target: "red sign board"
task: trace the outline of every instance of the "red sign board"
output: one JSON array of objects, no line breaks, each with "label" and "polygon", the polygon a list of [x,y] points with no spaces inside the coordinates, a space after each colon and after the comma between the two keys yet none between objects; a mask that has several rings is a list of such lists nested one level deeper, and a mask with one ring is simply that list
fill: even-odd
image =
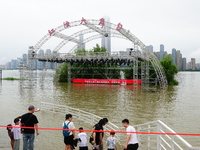
[{"label": "red sign board", "polygon": [[142,81],[141,80],[127,79],[73,79],[72,82],[75,83],[87,83],[102,84],[141,84]]}]

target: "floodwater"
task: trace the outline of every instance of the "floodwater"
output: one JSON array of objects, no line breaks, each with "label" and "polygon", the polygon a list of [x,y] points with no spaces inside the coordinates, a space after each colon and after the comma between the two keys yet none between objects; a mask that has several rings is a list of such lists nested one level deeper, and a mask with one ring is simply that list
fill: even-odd
[{"label": "floodwater", "polygon": [[[128,118],[131,122],[131,124],[139,124],[151,121],[161,120],[178,133],[200,133],[200,118],[199,120],[200,112],[200,72],[182,72],[178,73],[177,78],[180,83],[178,86],[170,87],[164,92],[152,92],[142,91],[140,87],[129,85],[111,85],[77,84],[53,83],[53,77],[54,71],[47,71],[43,80],[41,77],[45,73],[41,71],[35,71],[35,81],[30,85],[29,81],[5,81],[0,82],[0,125],[7,125],[16,117],[21,115],[27,112],[27,107],[31,104],[36,106],[40,104],[40,102],[46,102],[70,106],[76,108],[95,114],[99,116],[106,117],[112,122],[121,127],[121,119]],[[64,145],[62,139],[61,131],[48,131],[44,130],[40,131],[40,135],[36,137],[35,147],[39,150],[44,149],[54,150],[55,149],[63,149]],[[61,125],[64,119],[65,114],[61,115],[41,111],[34,114],[38,117],[40,127],[61,128]],[[5,128],[0,128],[0,149],[5,149],[10,147],[9,143],[9,139]],[[200,146],[200,137],[183,136],[187,141],[194,146]],[[3,73],[3,77],[19,77],[19,71],[9,71],[5,70]],[[80,123],[75,127],[84,126],[87,130],[92,128]]]}]

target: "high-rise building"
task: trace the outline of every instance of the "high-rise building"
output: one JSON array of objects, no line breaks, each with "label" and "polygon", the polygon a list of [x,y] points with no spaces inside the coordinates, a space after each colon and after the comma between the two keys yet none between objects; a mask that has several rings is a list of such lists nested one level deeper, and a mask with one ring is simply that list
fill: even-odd
[{"label": "high-rise building", "polygon": [[11,69],[11,62],[7,62],[6,65],[5,69]]},{"label": "high-rise building", "polygon": [[199,70],[200,70],[200,63],[196,63],[196,69]]},{"label": "high-rise building", "polygon": [[180,60],[179,58],[180,62],[179,64],[180,64],[179,70],[183,70],[183,66],[181,65],[183,65],[182,60],[182,54],[180,54]]},{"label": "high-rise building", "polygon": [[190,68],[190,62],[188,62],[186,66],[186,70],[189,70]]},{"label": "high-rise building", "polygon": [[162,43],[160,46],[160,56],[159,60],[162,60],[164,57],[164,45]]},{"label": "high-rise building", "polygon": [[152,52],[153,52],[153,47],[154,46],[150,45],[146,47],[148,48],[148,50]]},{"label": "high-rise building", "polygon": [[164,57],[168,55],[167,51],[164,51]]},{"label": "high-rise building", "polygon": [[17,69],[18,67],[18,61],[16,59],[12,59],[11,62],[11,69]]},{"label": "high-rise building", "polygon": [[182,59],[182,70],[185,71],[187,66],[187,62],[185,57],[183,58]]},{"label": "high-rise building", "polygon": [[177,49],[176,54],[176,62],[178,70],[182,70],[182,55],[179,49],[178,51]]},{"label": "high-rise building", "polygon": [[49,49],[47,49],[45,53],[45,55],[51,55],[51,50]]},{"label": "high-rise building", "polygon": [[[54,67],[54,63],[52,62],[45,62],[45,69],[53,69]],[[49,49],[47,49],[45,53],[46,57],[47,56],[51,55],[51,50]]]},{"label": "high-rise building", "polygon": [[[44,62],[37,60],[37,69],[41,70],[45,68],[45,62]],[[44,50],[39,50],[38,55],[40,56],[44,56]]]},{"label": "high-rise building", "polygon": [[176,49],[174,47],[172,50],[172,54],[173,64],[176,64],[177,66],[176,60],[176,56],[177,58],[176,53]]},{"label": "high-rise building", "polygon": [[82,50],[85,49],[85,43],[83,43],[84,41],[84,35],[82,33],[79,35],[79,39],[78,50]]},{"label": "high-rise building", "polygon": [[28,57],[27,54],[23,54],[22,57],[22,64],[26,66],[27,64]]},{"label": "high-rise building", "polygon": [[159,60],[160,60],[160,52],[156,52],[156,55]]},{"label": "high-rise building", "polygon": [[191,68],[191,70],[196,70],[196,59],[195,58],[191,58],[191,64],[190,62]]},{"label": "high-rise building", "polygon": [[104,17],[105,23],[104,27],[103,25],[103,30],[104,30],[106,34],[104,35],[102,35],[101,43],[101,47],[103,47],[108,51],[106,52],[111,53],[111,38],[110,33],[111,35],[109,26],[108,22],[110,22],[110,21],[109,17]]}]

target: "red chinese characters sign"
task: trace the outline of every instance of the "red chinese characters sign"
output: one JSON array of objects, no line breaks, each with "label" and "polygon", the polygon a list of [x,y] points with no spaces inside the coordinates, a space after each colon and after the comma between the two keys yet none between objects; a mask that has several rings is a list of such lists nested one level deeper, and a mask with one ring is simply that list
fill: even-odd
[{"label": "red chinese characters sign", "polygon": [[71,24],[67,21],[63,23],[64,27],[64,28],[68,28],[70,25]]},{"label": "red chinese characters sign", "polygon": [[56,31],[53,29],[49,30],[48,31],[50,35],[50,36]]},{"label": "red chinese characters sign", "polygon": [[87,20],[82,17],[81,23],[79,24],[84,24],[82,23],[87,24]]},{"label": "red chinese characters sign", "polygon": [[120,23],[119,23],[116,28],[117,31],[120,31],[122,29],[123,25]]},{"label": "red chinese characters sign", "polygon": [[100,21],[99,24],[100,25],[103,27],[105,25],[105,21],[104,18],[102,18],[98,21]]},{"label": "red chinese characters sign", "polygon": [[142,82],[141,80],[127,79],[73,79],[72,82],[75,83],[86,83],[101,84],[141,84]]}]

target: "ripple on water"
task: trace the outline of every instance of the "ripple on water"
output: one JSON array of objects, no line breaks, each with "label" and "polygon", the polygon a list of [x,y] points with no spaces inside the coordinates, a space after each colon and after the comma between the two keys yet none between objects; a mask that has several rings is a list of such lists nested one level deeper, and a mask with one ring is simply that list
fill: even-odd
[{"label": "ripple on water", "polygon": [[[19,81],[4,81],[0,85],[0,99],[1,107],[0,111],[1,117],[1,124],[7,124],[11,122],[13,118],[26,112],[26,107],[31,104],[38,105],[41,101],[70,106],[90,112],[100,116],[109,118],[109,120],[120,126],[122,118],[129,118],[132,124],[138,124],[156,120],[162,120],[173,129],[177,132],[190,133],[200,133],[199,120],[200,113],[199,109],[200,107],[199,92],[200,86],[199,81],[200,77],[200,73],[196,72],[180,72],[177,77],[180,82],[179,86],[173,87],[169,87],[167,91],[161,92],[151,92],[143,91],[138,87],[130,85],[123,86],[121,85],[108,85],[78,84],[52,83],[53,71],[48,71],[45,78],[42,82],[39,77],[40,72],[38,70],[38,74],[31,87],[28,81],[21,82]],[[41,112],[36,114],[39,118],[40,126],[45,127],[60,127],[64,118],[64,115],[59,115]],[[62,148],[62,141],[60,137],[60,132],[48,132],[50,135],[48,138],[53,144],[48,143],[50,147]],[[2,129],[0,131],[0,139],[3,139],[0,146],[9,145],[9,140],[3,136],[6,135],[6,130]],[[199,146],[199,137],[190,137],[186,136],[185,139],[195,146]],[[3,73],[4,77],[9,76],[18,77],[18,71],[6,71]],[[41,131],[43,134],[36,139],[42,143],[46,142],[44,137],[48,137],[47,131]],[[86,128],[91,129],[90,125],[85,127]],[[52,137],[56,136],[56,138]]]}]

